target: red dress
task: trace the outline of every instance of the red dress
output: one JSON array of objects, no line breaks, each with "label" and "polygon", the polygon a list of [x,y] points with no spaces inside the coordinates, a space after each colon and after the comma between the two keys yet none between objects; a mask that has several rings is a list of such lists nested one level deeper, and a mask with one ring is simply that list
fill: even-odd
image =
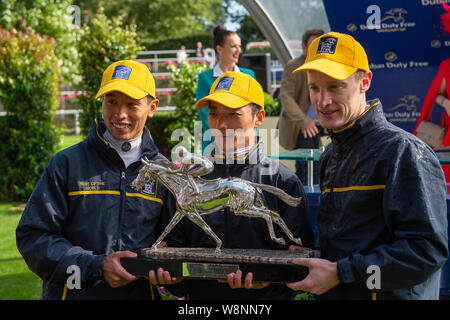
[{"label": "red dress", "polygon": [[[445,94],[448,99],[450,96],[450,57],[441,62],[438,72],[433,81],[429,89],[422,107],[421,113],[417,121],[413,134],[416,135],[418,126],[422,120],[426,120],[429,116],[433,106],[440,87],[443,79],[445,78],[446,81]],[[444,147],[445,146],[450,146],[450,116],[444,111],[444,123],[448,130],[446,135],[442,143]],[[446,178],[447,182],[450,182],[450,165],[442,165]]]}]

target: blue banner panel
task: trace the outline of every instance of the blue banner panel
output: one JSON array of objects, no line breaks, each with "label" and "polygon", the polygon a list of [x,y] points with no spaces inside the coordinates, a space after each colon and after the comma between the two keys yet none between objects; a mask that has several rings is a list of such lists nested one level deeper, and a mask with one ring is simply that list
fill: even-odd
[{"label": "blue banner panel", "polygon": [[[331,30],[352,35],[365,48],[373,75],[372,86],[368,93],[368,99],[379,98],[382,102],[387,119],[396,125],[412,133],[422,107],[426,94],[442,60],[450,56],[450,36],[445,33],[441,24],[440,17],[445,11],[441,6],[442,1],[450,4],[450,0],[328,0],[323,0]],[[438,122],[443,112],[442,106],[434,105],[433,118]]]}]

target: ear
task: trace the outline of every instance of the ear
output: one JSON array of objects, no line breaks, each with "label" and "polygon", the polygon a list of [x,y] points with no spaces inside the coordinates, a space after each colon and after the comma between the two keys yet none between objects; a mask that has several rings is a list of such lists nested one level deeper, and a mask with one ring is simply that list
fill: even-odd
[{"label": "ear", "polygon": [[372,72],[370,71],[366,71],[360,81],[360,89],[361,93],[364,93],[368,91],[370,87],[371,83],[372,76]]},{"label": "ear", "polygon": [[156,111],[159,104],[159,100],[155,98],[155,99],[152,100],[149,104],[149,109],[150,107],[148,115],[149,118],[153,117],[153,116]]},{"label": "ear", "polygon": [[219,56],[220,56],[223,50],[223,47],[221,45],[217,45],[215,48],[216,51]]},{"label": "ear", "polygon": [[256,120],[255,121],[255,128],[261,126],[264,121],[265,115],[265,111],[266,110],[262,109],[258,111],[255,116]]}]

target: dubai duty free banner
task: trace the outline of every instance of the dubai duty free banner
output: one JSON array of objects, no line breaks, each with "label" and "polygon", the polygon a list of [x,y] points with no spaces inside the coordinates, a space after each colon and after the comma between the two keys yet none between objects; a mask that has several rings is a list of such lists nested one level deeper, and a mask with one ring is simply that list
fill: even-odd
[{"label": "dubai duty free banner", "polygon": [[[373,74],[372,86],[368,93],[368,99],[380,98],[384,108],[384,113],[389,121],[412,133],[427,92],[442,60],[450,56],[450,36],[445,33],[441,24],[440,17],[445,11],[442,6],[442,1],[450,5],[450,0],[343,0],[339,1],[331,0],[323,0],[331,30],[349,34],[362,44],[366,51]],[[443,108],[436,106],[433,110],[433,120],[438,123],[443,113]]]}]

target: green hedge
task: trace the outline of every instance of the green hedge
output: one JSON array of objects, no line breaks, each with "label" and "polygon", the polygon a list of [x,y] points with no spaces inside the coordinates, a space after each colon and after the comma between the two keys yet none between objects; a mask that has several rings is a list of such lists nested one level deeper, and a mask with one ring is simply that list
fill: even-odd
[{"label": "green hedge", "polygon": [[85,91],[87,95],[80,95],[77,97],[80,107],[83,111],[80,115],[80,125],[82,134],[86,136],[94,118],[102,116],[101,103],[100,99],[94,99],[95,95],[100,87],[103,71],[111,64],[116,61],[127,59],[135,59],[138,51],[144,49],[136,43],[137,35],[134,24],[123,28],[123,17],[118,17],[111,20],[106,17],[102,6],[100,3],[96,16],[92,19],[81,29],[78,47],[80,58],[80,71],[83,78],[79,86],[79,91]]},{"label": "green hedge", "polygon": [[9,115],[0,118],[0,171],[0,200],[15,201],[26,201],[33,189],[45,166],[57,148],[60,140],[60,130],[53,125],[53,120],[58,104],[59,91],[58,87],[59,75],[58,62],[55,52],[56,46],[53,39],[40,35],[31,28],[23,25],[23,30],[19,31],[12,28],[8,31],[0,28],[0,101]]},{"label": "green hedge", "polygon": [[176,121],[173,112],[156,112],[153,117],[148,119],[146,123],[146,126],[149,130],[155,143],[163,155],[170,159],[170,152],[172,148],[173,144],[170,140],[171,134],[168,129],[170,125],[171,127]]}]

